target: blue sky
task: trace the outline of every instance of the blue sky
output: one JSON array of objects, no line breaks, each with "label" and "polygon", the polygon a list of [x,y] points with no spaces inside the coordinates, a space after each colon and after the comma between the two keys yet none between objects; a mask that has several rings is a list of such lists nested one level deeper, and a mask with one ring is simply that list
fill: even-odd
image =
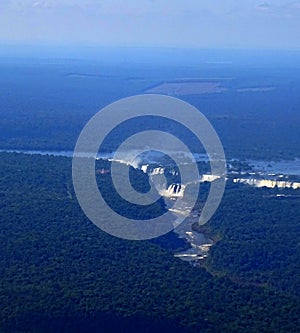
[{"label": "blue sky", "polygon": [[0,0],[0,42],[3,43],[72,44],[111,46],[158,46],[212,48],[261,48],[300,49],[300,1],[275,0],[267,2],[251,0],[116,0]]}]

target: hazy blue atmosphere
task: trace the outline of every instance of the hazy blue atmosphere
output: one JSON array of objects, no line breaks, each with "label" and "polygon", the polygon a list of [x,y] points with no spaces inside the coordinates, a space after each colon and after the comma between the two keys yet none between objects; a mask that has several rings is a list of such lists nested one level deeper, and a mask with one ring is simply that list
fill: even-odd
[{"label": "hazy blue atmosphere", "polygon": [[103,0],[41,0],[37,1],[23,0],[0,0],[0,39],[1,43],[50,44],[76,44],[110,46],[147,46],[212,48],[275,48],[294,49],[300,47],[299,33],[300,29],[300,1],[276,0],[267,1],[245,0],[241,1],[229,0],[220,1],[216,0],[205,1],[193,0],[126,0]]}]

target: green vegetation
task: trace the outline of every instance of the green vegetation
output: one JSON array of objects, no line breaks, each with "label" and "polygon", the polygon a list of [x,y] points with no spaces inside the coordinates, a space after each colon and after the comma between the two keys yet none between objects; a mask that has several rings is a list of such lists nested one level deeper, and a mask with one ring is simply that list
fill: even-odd
[{"label": "green vegetation", "polygon": [[[220,207],[213,219],[205,227],[206,231],[214,238],[218,240],[212,248],[209,259],[205,264],[209,271],[229,277],[234,281],[261,286],[276,293],[284,293],[296,298],[300,299],[300,230],[299,226],[300,208],[300,190],[255,188],[241,185],[228,187]],[[278,197],[277,194],[286,195]]]},{"label": "green vegetation", "polygon": [[[294,283],[299,283],[299,227],[297,223],[299,201],[279,201],[265,196],[271,192],[238,186],[228,189],[222,206],[208,228],[221,239],[213,248],[206,268],[196,268],[173,257],[171,246],[173,234],[152,242],[121,240],[106,234],[97,228],[85,217],[78,204],[72,188],[70,158],[1,153],[0,158],[0,313],[0,331],[4,333],[91,332],[257,332],[299,332],[299,291]],[[137,172],[137,182],[144,182],[142,174]],[[107,175],[99,175],[101,181],[106,181]]]},{"label": "green vegetation", "polygon": [[[298,109],[300,84],[299,79],[300,75],[298,63],[282,63],[279,67],[271,64],[253,68],[246,65],[232,65],[217,67],[205,63],[195,58],[190,65],[188,59],[182,59],[176,64],[168,61],[167,64],[156,62],[149,64],[137,64],[132,59],[124,63],[111,63],[110,59],[99,59],[94,62],[87,60],[52,60],[23,59],[16,63],[0,59],[0,84],[3,88],[0,97],[0,149],[57,150],[73,150],[80,132],[88,120],[103,107],[121,98],[144,93],[148,88],[161,82],[180,80],[196,81],[205,78],[219,78],[226,91],[220,93],[204,94],[187,94],[179,97],[198,108],[211,122],[221,139],[227,158],[265,159],[264,160],[289,159],[299,156],[300,149],[299,126],[300,119]],[[148,129],[137,121],[122,129],[117,142],[110,140],[107,149],[115,149],[116,144],[120,144],[123,135],[127,136],[131,131]],[[160,120],[155,123],[155,130],[168,130],[172,133],[180,134],[177,128]],[[270,91],[250,91],[256,87],[273,87]],[[189,138],[182,130],[182,137]],[[199,149],[199,142],[193,149]],[[239,89],[247,90],[239,93]]]}]

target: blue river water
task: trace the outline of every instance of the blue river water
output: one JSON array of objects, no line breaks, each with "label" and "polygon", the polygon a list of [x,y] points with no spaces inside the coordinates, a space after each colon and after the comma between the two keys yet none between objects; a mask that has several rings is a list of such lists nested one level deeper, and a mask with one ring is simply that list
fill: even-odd
[{"label": "blue river water", "polygon": [[[260,160],[247,160],[248,164],[253,167],[253,171],[261,172],[267,174],[276,174],[291,175],[300,176],[300,158],[295,158],[297,159],[289,160],[273,161],[269,162]],[[56,156],[73,157],[73,151],[58,151],[36,150],[14,150],[0,149],[0,152],[12,152],[29,154],[51,155]],[[151,152],[146,154],[144,159],[151,163],[154,163],[159,161],[162,155],[156,152]],[[196,161],[209,161],[207,154],[194,154]],[[114,152],[109,153],[102,153],[97,155],[98,158],[107,159],[113,158]],[[83,153],[82,156],[85,157],[91,157],[94,155],[91,153]],[[180,152],[177,153],[181,154]]]}]

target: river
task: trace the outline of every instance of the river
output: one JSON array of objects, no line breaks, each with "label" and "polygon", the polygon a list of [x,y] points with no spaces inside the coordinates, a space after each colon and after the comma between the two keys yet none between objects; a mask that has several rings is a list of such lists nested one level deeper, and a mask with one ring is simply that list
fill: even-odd
[{"label": "river", "polygon": [[[189,261],[193,263],[198,261],[206,257],[210,247],[213,243],[213,241],[205,236],[205,235],[192,230],[192,224],[198,221],[198,216],[193,216],[193,212],[185,221],[178,226],[175,230],[179,237],[184,238],[188,241],[191,246],[191,248],[182,252],[176,253],[175,256],[183,260]],[[247,163],[252,167],[254,172],[268,174],[279,174],[300,176],[300,159],[296,159],[292,160],[286,160],[270,162],[254,160],[248,160]],[[72,158],[73,156],[73,151],[59,151],[37,150],[10,150],[2,149],[0,152],[22,153],[27,154],[34,155],[38,154],[43,155],[62,156]],[[162,154],[155,152],[147,155],[143,156],[143,163],[160,163]],[[97,158],[108,159],[112,159],[114,154],[113,152],[111,153],[102,153],[97,155]],[[195,154],[194,158],[198,161],[208,161],[208,158],[206,154]],[[81,157],[90,157],[95,156],[91,153],[83,153]],[[124,160],[126,160],[126,156],[124,154]],[[179,155],[183,153],[178,152]],[[132,156],[135,154],[129,154]]]},{"label": "river", "polygon": [[[260,172],[268,174],[276,174],[291,175],[300,176],[300,158],[296,158],[292,160],[288,160],[274,161],[269,162],[261,160],[249,160],[245,161],[253,168],[253,171]],[[73,157],[73,151],[64,151],[36,150],[0,149],[0,152],[11,152],[28,154],[32,154],[49,155],[56,156]],[[144,157],[148,162],[153,163],[158,162],[161,158],[162,154],[155,152],[150,152],[144,155]],[[207,154],[201,154],[197,153],[193,155],[197,161],[204,161],[208,162],[209,160]],[[109,153],[102,153],[97,155],[97,158],[108,159],[113,158],[114,152]],[[94,155],[91,153],[82,153],[82,157],[91,157]],[[184,158],[184,152],[178,152],[179,155],[183,154]]]}]

